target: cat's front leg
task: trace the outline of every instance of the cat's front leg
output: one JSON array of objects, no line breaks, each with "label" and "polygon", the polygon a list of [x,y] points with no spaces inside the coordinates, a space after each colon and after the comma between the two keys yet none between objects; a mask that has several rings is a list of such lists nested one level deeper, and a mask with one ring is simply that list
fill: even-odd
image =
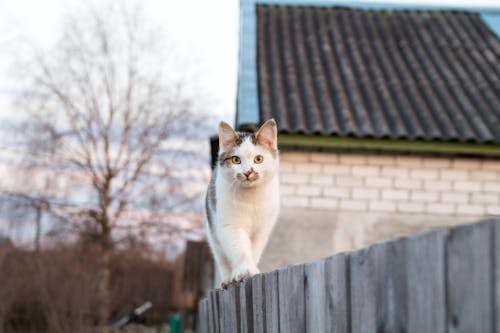
[{"label": "cat's front leg", "polygon": [[264,249],[267,244],[270,233],[272,229],[272,224],[271,226],[267,226],[262,228],[255,233],[252,239],[252,243],[253,257],[255,261],[256,265],[258,265]]},{"label": "cat's front leg", "polygon": [[230,282],[238,282],[249,276],[252,276],[259,273],[259,271],[253,258],[252,245],[250,238],[249,232],[244,228],[231,225],[225,225],[220,228],[218,233],[224,253],[229,260],[232,268],[230,275]]},{"label": "cat's front leg", "polygon": [[217,269],[220,277],[220,281],[221,281],[220,287],[225,288],[225,287],[231,279],[231,270],[232,272],[231,266],[228,259],[226,257],[222,251],[222,249],[217,245],[214,249],[213,254],[216,264]]}]

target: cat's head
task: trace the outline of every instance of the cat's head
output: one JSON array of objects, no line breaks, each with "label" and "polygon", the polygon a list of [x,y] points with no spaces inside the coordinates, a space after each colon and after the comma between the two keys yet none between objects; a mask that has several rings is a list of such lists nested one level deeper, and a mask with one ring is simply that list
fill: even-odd
[{"label": "cat's head", "polygon": [[272,178],[278,170],[279,160],[277,145],[277,127],[274,119],[270,119],[263,124],[255,133],[238,133],[228,124],[224,122],[220,123],[218,132],[219,136],[219,163],[222,176],[227,180],[237,186],[246,187],[252,187],[264,182]]}]

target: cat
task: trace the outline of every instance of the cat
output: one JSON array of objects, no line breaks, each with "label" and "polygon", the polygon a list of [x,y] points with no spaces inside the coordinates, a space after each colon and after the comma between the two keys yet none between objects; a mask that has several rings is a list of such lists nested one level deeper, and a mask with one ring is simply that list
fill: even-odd
[{"label": "cat", "polygon": [[227,123],[221,122],[218,129],[219,143],[218,159],[207,191],[206,202],[207,224],[207,239],[221,279],[221,287],[238,282],[247,277],[259,273],[258,264],[271,232],[278,218],[280,202],[279,187],[279,153],[277,145],[277,127],[274,119],[269,119],[254,133],[238,133]]}]

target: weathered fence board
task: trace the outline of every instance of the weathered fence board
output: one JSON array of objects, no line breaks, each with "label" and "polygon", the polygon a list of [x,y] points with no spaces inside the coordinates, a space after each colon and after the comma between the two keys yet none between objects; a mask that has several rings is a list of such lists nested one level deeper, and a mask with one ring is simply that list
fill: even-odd
[{"label": "weathered fence board", "polygon": [[326,293],[325,270],[325,260],[321,260],[305,265],[305,291],[306,325],[306,332],[326,332],[326,317],[327,313],[326,306]]},{"label": "weathered fence board", "polygon": [[209,301],[207,299],[203,299],[200,303],[198,310],[198,324],[197,326],[201,332],[209,332],[208,324],[209,320],[208,315],[208,308],[206,303]]},{"label": "weathered fence board", "polygon": [[364,249],[353,252],[350,257],[350,286],[351,304],[350,308],[351,316],[351,331],[355,333],[358,332],[376,332],[379,315],[377,305],[378,294],[377,283],[376,248],[373,246],[366,249]]},{"label": "weathered fence board", "polygon": [[493,332],[493,315],[492,310],[493,300],[491,258],[492,252],[491,235],[493,235],[492,225],[488,223],[480,223],[451,230],[447,244],[447,268],[448,314],[447,319],[449,332]]},{"label": "weathered fence board", "polygon": [[290,266],[278,272],[279,310],[279,315],[280,329],[282,332],[299,333],[305,332],[305,319],[304,270],[304,265],[297,265],[293,266]]},{"label": "weathered fence board", "polygon": [[218,306],[219,308],[218,301],[218,295],[216,292],[212,292],[209,297],[210,297],[210,305],[209,310],[212,310],[209,312],[210,318],[211,316],[210,321],[211,332],[216,333],[220,332],[219,325],[219,317]]},{"label": "weathered fence board", "polygon": [[265,313],[266,321],[265,325],[266,329],[266,333],[275,333],[280,331],[279,320],[279,313],[278,290],[278,271],[272,271],[274,272],[267,273],[263,275],[264,279],[265,293]]},{"label": "weathered fence board", "polygon": [[265,332],[265,327],[266,323],[265,312],[264,286],[264,279],[262,273],[253,277],[252,278],[252,297],[253,305],[252,309],[253,313],[253,329],[255,333]]},{"label": "weathered fence board", "polygon": [[492,220],[379,243],[351,253],[344,253],[303,265],[292,266],[273,272],[257,275],[225,290],[212,291],[199,305],[200,331],[204,333],[233,332],[394,332],[500,332],[500,217]]},{"label": "weathered fence board", "polygon": [[239,293],[240,311],[240,328],[239,332],[244,333],[249,333],[253,332],[253,308],[252,297],[252,278],[246,278],[240,285]]},{"label": "weathered fence board", "polygon": [[408,308],[407,318],[408,332],[427,332],[444,333],[446,326],[445,265],[445,243],[448,232],[444,230],[434,232],[416,236],[409,239],[405,242],[406,250],[406,273],[408,290],[407,299],[406,298]]},{"label": "weathered fence board", "polygon": [[495,300],[494,308],[495,308],[494,316],[496,319],[495,328],[495,332],[500,332],[500,319],[499,321],[500,315],[500,223],[493,223],[493,237],[494,245],[492,255],[492,260],[494,279],[493,283],[495,292],[494,296]]},{"label": "weathered fence board", "polygon": [[383,243],[380,247],[381,251],[378,258],[379,265],[383,266],[383,274],[379,275],[378,285],[381,290],[377,303],[382,310],[380,319],[381,321],[378,325],[384,332],[404,332],[407,325],[407,286],[405,248],[406,239],[400,239]]},{"label": "weathered fence board", "polygon": [[226,290],[221,290],[219,294],[218,302],[219,306],[220,324],[220,328],[221,332],[237,332],[239,328],[238,318],[239,316],[239,290],[238,286],[234,285],[230,285]]},{"label": "weathered fence board", "polygon": [[325,260],[326,301],[325,332],[340,333],[350,331],[350,305],[349,264],[349,255],[341,253]]}]

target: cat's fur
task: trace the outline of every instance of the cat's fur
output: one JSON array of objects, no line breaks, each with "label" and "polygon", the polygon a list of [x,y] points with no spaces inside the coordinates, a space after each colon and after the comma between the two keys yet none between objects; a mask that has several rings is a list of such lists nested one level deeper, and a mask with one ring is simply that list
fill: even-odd
[{"label": "cat's fur", "polygon": [[[237,282],[248,276],[251,276],[259,272],[257,265],[279,214],[279,156],[277,146],[277,129],[275,121],[271,119],[264,123],[256,133],[237,133],[225,122],[220,123],[218,132],[219,136],[219,150],[218,161],[214,170],[207,193],[206,204],[208,222],[207,227],[207,238],[221,278],[222,286],[232,282]],[[241,164],[235,164],[231,161],[233,156],[239,157]],[[257,155],[263,156],[263,161],[257,164],[254,160]]]}]

